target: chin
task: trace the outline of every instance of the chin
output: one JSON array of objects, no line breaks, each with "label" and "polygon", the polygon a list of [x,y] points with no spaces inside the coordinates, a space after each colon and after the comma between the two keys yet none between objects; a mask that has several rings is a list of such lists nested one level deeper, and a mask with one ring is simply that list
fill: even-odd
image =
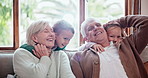
[{"label": "chin", "polygon": [[58,48],[62,48],[64,47],[60,47]]},{"label": "chin", "polygon": [[48,48],[50,48],[54,47],[54,45],[47,45]]}]

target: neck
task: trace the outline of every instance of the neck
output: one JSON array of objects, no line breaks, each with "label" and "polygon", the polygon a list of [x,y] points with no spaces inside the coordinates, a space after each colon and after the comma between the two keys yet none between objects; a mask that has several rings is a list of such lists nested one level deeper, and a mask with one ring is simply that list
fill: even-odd
[{"label": "neck", "polygon": [[97,44],[103,45],[101,46],[106,47],[110,45],[110,42],[108,40],[104,40],[99,43]]},{"label": "neck", "polygon": [[51,48],[47,48],[49,53],[50,52],[52,51]]},{"label": "neck", "polygon": [[110,45],[110,43],[108,42],[106,42],[101,45],[104,47],[106,47]]},{"label": "neck", "polygon": [[46,47],[50,53],[52,50],[52,48],[50,47]]}]

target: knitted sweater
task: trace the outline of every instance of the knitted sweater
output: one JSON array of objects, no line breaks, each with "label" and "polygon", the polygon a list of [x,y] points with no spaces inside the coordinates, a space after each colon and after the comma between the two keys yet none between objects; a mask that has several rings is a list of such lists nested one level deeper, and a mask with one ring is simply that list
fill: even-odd
[{"label": "knitted sweater", "polygon": [[13,61],[14,72],[18,75],[18,78],[75,78],[75,77],[72,72],[70,66],[69,60],[67,56],[64,51],[56,52],[52,52],[51,56],[50,57],[46,56],[43,56],[39,59],[32,54],[32,53],[27,50],[23,48],[19,48],[15,51]]}]

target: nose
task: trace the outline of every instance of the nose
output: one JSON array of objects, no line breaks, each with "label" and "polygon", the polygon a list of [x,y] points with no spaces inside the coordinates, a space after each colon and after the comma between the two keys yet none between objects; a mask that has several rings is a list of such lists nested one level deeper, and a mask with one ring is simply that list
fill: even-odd
[{"label": "nose", "polygon": [[97,31],[99,27],[95,26],[94,27],[94,31]]},{"label": "nose", "polygon": [[117,42],[118,38],[115,37],[113,40],[113,42]]},{"label": "nose", "polygon": [[69,42],[69,40],[65,40],[65,44],[66,46]]},{"label": "nose", "polygon": [[55,33],[51,31],[49,33],[50,37],[55,37]]}]

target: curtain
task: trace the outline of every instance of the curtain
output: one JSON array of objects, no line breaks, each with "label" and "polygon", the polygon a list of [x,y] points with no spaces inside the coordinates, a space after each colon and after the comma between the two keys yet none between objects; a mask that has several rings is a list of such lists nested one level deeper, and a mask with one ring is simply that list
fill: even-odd
[{"label": "curtain", "polygon": [[[141,13],[141,0],[125,0],[125,16],[128,15],[140,15]],[[127,28],[126,31],[128,35],[132,34],[134,29],[131,27],[132,28]]]}]

